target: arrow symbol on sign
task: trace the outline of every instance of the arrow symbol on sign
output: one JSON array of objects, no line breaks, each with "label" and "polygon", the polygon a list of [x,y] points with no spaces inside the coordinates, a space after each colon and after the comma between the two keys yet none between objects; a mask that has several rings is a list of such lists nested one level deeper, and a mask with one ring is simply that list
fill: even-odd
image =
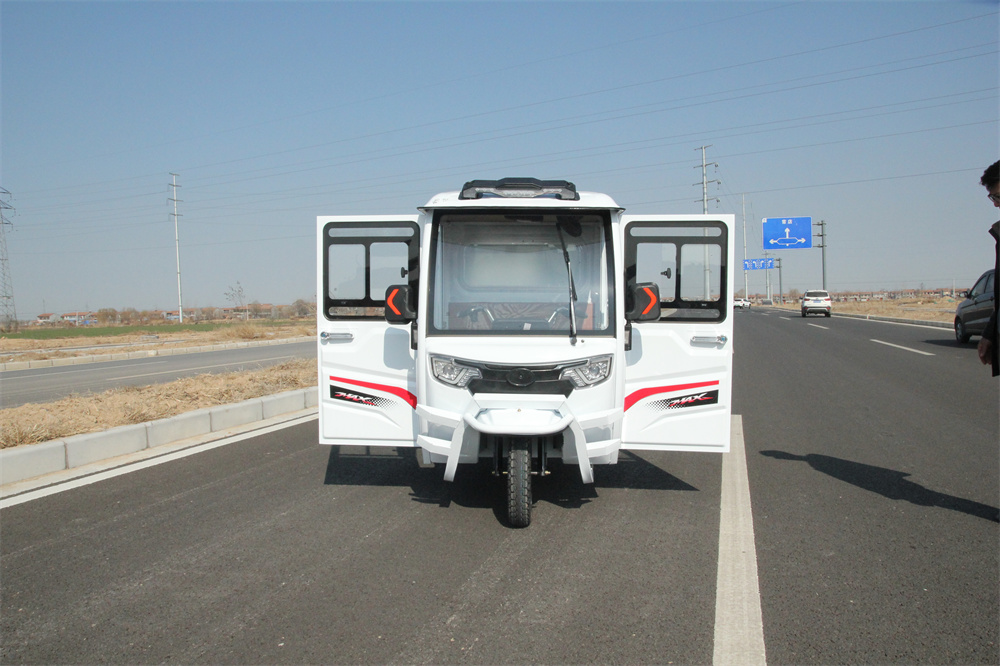
[{"label": "arrow symbol on sign", "polygon": [[806,239],[802,238],[791,238],[790,233],[791,229],[786,227],[785,230],[785,238],[774,239],[770,239],[768,243],[772,244],[789,245],[793,245],[806,242]]}]

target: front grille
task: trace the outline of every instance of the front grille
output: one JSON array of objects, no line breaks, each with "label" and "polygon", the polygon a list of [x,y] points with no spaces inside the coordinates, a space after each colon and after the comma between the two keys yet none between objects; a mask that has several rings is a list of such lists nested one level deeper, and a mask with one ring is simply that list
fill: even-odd
[{"label": "front grille", "polygon": [[471,380],[468,387],[471,393],[528,394],[561,394],[569,397],[575,386],[568,380],[559,378],[563,370],[580,364],[580,362],[554,365],[533,365],[481,364],[463,360],[461,364],[475,367],[480,370],[483,377]]}]

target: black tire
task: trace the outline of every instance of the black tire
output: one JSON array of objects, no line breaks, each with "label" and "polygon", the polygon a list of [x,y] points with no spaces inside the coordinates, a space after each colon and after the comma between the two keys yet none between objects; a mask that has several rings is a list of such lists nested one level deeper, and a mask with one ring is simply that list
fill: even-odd
[{"label": "black tire", "polygon": [[831,317],[831,312],[826,312],[824,316],[828,318]]},{"label": "black tire", "polygon": [[968,332],[966,327],[960,318],[956,318],[954,324],[956,339],[959,343],[964,344],[968,343],[972,336]]},{"label": "black tire", "polygon": [[511,443],[508,454],[508,520],[511,526],[519,528],[526,527],[530,524],[530,517],[532,500],[531,485],[531,461],[530,440],[526,438],[514,438]]}]

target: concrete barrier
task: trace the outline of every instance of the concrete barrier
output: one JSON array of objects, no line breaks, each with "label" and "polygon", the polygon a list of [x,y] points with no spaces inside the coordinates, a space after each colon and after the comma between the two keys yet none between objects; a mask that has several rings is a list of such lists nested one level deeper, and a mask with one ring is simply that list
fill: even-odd
[{"label": "concrete barrier", "polygon": [[154,447],[167,444],[184,439],[206,434],[211,432],[211,408],[206,408],[146,423],[147,435],[147,447]]},{"label": "concrete barrier", "polygon": [[6,484],[67,469],[65,440],[53,440],[37,444],[0,450],[0,485]]},{"label": "concrete barrier", "polygon": [[147,448],[146,428],[143,424],[116,427],[105,431],[91,433],[70,437],[64,439],[66,451],[66,464],[67,468],[77,467],[104,459],[137,452]]},{"label": "concrete barrier", "polygon": [[89,433],[41,443],[0,450],[0,486],[168,444],[278,417],[316,407],[319,401],[316,386],[248,400],[238,403],[193,411],[147,423],[123,426],[101,432]]}]

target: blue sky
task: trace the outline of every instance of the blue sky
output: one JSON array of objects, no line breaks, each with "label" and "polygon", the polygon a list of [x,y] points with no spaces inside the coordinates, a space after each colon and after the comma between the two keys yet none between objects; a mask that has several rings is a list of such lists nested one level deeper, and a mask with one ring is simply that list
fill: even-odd
[{"label": "blue sky", "polygon": [[[170,174],[177,173],[184,308],[226,305],[225,292],[239,281],[251,301],[282,304],[315,296],[314,226],[317,215],[410,213],[439,191],[453,190],[469,179],[526,176],[572,180],[582,190],[606,192],[632,213],[701,213],[701,146],[708,146],[709,210],[737,215],[737,288],[742,287],[744,209],[748,258],[762,257],[761,218],[805,215],[827,223],[827,287],[834,290],[968,286],[993,262],[988,227],[998,216],[977,180],[985,167],[1000,157],[998,133],[998,4],[994,2],[200,2],[4,2],[0,3],[0,186],[10,192],[7,237],[10,271],[18,317],[98,308],[176,309],[177,288]],[[783,287],[802,291],[822,285],[821,250],[781,250]],[[764,271],[749,272],[750,293],[764,291]]]}]

